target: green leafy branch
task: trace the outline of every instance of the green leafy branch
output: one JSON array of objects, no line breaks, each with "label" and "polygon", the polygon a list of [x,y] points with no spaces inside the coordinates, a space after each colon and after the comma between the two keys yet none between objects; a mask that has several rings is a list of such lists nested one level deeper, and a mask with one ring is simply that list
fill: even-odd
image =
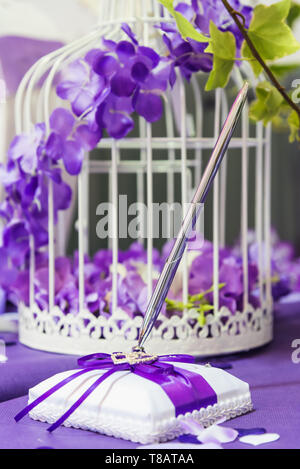
[{"label": "green leafy branch", "polygon": [[[244,26],[245,22],[241,19],[242,15],[234,10],[227,0],[222,0],[223,4],[233,19],[244,38],[244,42],[242,46],[242,57],[249,59],[255,74],[258,75],[263,70],[275,87],[271,87],[267,82],[263,82],[265,86],[263,94],[264,104],[269,100],[269,106],[267,106],[267,114],[259,117],[252,108],[250,115],[255,120],[262,120],[266,123],[273,118],[277,111],[279,110],[283,100],[291,107],[298,117],[300,128],[300,109],[293,101],[283,87],[279,82],[269,66],[267,65],[266,60],[274,60],[296,52],[300,47],[291,30],[284,21],[287,17],[290,9],[290,0],[284,0],[268,7],[263,5],[257,5],[254,10],[254,14],[248,30]],[[255,109],[262,108],[259,98],[254,104]],[[263,86],[260,82],[256,90],[262,95]],[[254,62],[250,61],[254,57]],[[294,123],[294,115],[292,119]],[[282,99],[278,96],[281,95]]]},{"label": "green leafy branch", "polygon": [[[186,304],[181,301],[174,300],[166,298],[165,303],[166,301],[166,307],[167,311],[178,311],[193,310],[197,312],[198,314],[197,320],[200,325],[203,326],[206,324],[205,313],[213,310],[214,306],[210,304],[206,296],[214,290],[214,286],[205,291],[195,295],[188,295],[188,301]],[[219,290],[225,286],[225,283],[220,283],[218,286]]]},{"label": "green leafy branch", "polygon": [[[194,26],[175,10],[172,0],[159,0],[175,18],[179,31],[184,39],[189,38],[208,43],[205,52],[213,54],[213,67],[206,84],[205,90],[210,90],[227,85],[236,60],[245,60],[249,62],[256,76],[264,72],[269,80],[260,82],[256,88],[257,99],[250,107],[250,118],[255,121],[262,120],[265,124],[279,119],[280,115],[285,115],[291,131],[290,140],[300,139],[300,109],[280,83],[278,79],[278,69],[274,63],[268,63],[296,52],[300,46],[289,27],[300,13],[297,5],[291,4],[290,0],[283,0],[270,6],[258,5],[254,8],[253,15],[248,30],[245,26],[245,19],[242,14],[234,10],[228,0],[221,0],[230,15],[244,38],[241,51],[242,57],[237,59],[235,37],[230,31],[220,31],[214,23],[210,21],[210,33],[209,37],[204,36],[195,30]],[[279,67],[279,71],[283,69]]]}]

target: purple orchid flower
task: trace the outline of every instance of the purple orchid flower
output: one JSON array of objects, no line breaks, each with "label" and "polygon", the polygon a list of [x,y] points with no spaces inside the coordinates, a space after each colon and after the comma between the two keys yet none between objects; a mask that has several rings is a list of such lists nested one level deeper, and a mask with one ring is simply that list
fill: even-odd
[{"label": "purple orchid flower", "polygon": [[8,151],[8,155],[9,161],[14,161],[12,162],[18,163],[21,173],[29,174],[33,174],[37,168],[38,160],[42,150],[45,133],[45,124],[37,124],[32,130],[29,134],[25,134],[15,137],[12,142]]},{"label": "purple orchid flower", "polygon": [[[72,175],[76,175],[80,173],[85,151],[89,151],[95,147],[100,139],[102,134],[99,129],[95,130],[91,129],[87,124],[83,122],[82,125],[75,127],[75,118],[71,112],[63,108],[56,108],[53,112],[50,118],[50,126],[52,131],[49,136],[46,144],[45,151],[48,158],[55,164],[61,159],[63,160],[67,172]],[[45,167],[43,171],[47,171]],[[53,173],[49,177],[53,177]]]},{"label": "purple orchid flower", "polygon": [[65,71],[64,69],[62,80],[57,87],[57,94],[62,99],[67,100],[71,103],[73,111],[76,116],[80,116],[85,113],[89,113],[93,111],[107,95],[109,88],[105,79],[94,72],[93,70],[86,61],[82,59],[79,59],[69,65]]}]

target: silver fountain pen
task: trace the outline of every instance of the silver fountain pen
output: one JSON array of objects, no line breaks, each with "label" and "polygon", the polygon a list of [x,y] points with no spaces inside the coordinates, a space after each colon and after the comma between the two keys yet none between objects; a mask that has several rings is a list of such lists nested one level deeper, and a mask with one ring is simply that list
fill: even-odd
[{"label": "silver fountain pen", "polygon": [[205,200],[229,143],[247,96],[248,84],[246,81],[242,88],[239,92],[231,108],[214,148],[199,185],[192,200],[170,254],[165,264],[147,307],[143,323],[138,340],[138,346],[134,349],[144,351],[144,344],[150,333],[156,321],[173,280],[179,264],[184,252],[193,228],[194,228],[200,212],[201,207]]}]

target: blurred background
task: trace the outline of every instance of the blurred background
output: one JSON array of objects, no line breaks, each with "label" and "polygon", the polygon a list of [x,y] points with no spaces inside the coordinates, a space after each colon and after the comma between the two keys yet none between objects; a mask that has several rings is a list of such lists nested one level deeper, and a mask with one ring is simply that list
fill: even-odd
[{"label": "blurred background", "polygon": [[[0,77],[5,83],[5,90],[0,92],[0,162],[5,163],[8,145],[15,132],[13,114],[14,97],[18,85],[28,68],[41,56],[87,33],[97,24],[101,8],[101,0],[0,0]],[[300,252],[300,159],[299,144],[288,143],[288,132],[274,128],[272,140],[272,224],[282,239],[293,242],[299,255]],[[241,171],[239,158],[231,157],[228,163],[228,188],[227,207],[234,222],[227,227],[226,239],[229,244],[236,240],[240,222],[240,177]],[[96,207],[107,192],[107,178],[103,177],[100,182],[99,178],[91,180],[90,192],[93,200],[90,206],[90,248],[91,254],[105,245],[96,236]],[[205,128],[208,135],[213,134],[213,93],[203,93],[203,98],[205,113]],[[300,65],[282,79],[287,89],[291,89],[293,80],[300,79]],[[120,182],[120,193],[127,193],[129,203],[134,200],[134,192],[130,190],[130,175]],[[154,194],[157,202],[165,199],[163,184],[158,184]],[[283,60],[285,64],[300,64],[300,52]],[[249,157],[249,186],[254,187],[254,173],[251,169],[251,151]],[[296,36],[300,41],[300,17],[294,21],[293,26]],[[252,219],[254,198],[249,194],[250,211],[249,209],[250,225],[254,223]],[[206,217],[210,218],[211,195],[206,207]],[[74,234],[69,243],[69,252],[73,251],[75,241]],[[212,223],[206,223],[207,228],[206,237],[211,238],[210,227]],[[257,2],[250,0],[241,2],[254,6]],[[162,129],[154,127],[154,132],[162,133]],[[269,1],[258,2],[268,4],[275,2]],[[97,157],[97,149],[91,157]],[[126,242],[121,248],[127,248]],[[204,153],[204,160],[209,156]],[[100,157],[105,158],[105,152]],[[236,212],[236,217],[232,216]]]}]

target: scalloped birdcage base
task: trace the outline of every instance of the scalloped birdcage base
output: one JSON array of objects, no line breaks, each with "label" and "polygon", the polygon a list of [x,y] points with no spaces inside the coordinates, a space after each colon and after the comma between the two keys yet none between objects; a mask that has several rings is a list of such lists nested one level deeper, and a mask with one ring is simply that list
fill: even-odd
[{"label": "scalloped birdcage base", "polygon": [[[183,353],[206,357],[246,351],[262,346],[270,342],[273,337],[273,320],[272,305],[268,304],[261,308],[254,309],[250,304],[243,312],[237,312],[233,315],[227,308],[221,308],[218,314],[211,314],[206,317],[206,323],[203,327],[197,323],[195,312],[189,310],[188,315],[181,317],[174,315],[170,318],[163,317],[153,331],[146,345],[147,353],[165,354]],[[142,317],[126,318],[123,314],[123,319],[101,317],[97,318],[88,311],[84,311],[76,316],[70,314],[65,316],[57,306],[51,313],[47,311],[42,311],[36,306],[33,310],[20,303],[19,308],[19,339],[21,343],[32,348],[51,352],[76,355],[84,355],[97,352],[108,353],[119,351],[128,351],[137,345],[138,332],[142,324]]]}]

